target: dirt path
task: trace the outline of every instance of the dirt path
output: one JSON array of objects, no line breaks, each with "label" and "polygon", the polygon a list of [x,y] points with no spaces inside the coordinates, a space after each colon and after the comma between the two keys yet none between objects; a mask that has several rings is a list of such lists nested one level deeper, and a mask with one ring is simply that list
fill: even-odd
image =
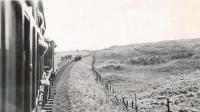
[{"label": "dirt path", "polygon": [[96,83],[94,74],[93,74],[91,65],[92,63],[92,58],[93,57],[89,56],[84,58],[80,61],[73,62],[67,66],[60,77],[60,79],[58,82],[56,90],[56,94],[54,98],[54,103],[53,112],[120,112],[115,108],[117,107],[111,107],[108,102],[106,98],[106,94],[104,93],[103,88],[101,85]]},{"label": "dirt path", "polygon": [[70,73],[69,73],[74,64],[74,62],[69,62],[69,63],[65,65],[63,69],[57,74],[55,82],[57,86],[56,90],[56,94],[54,100],[53,112],[72,112],[70,111],[71,106],[69,98],[67,94],[68,94],[69,86],[66,85],[68,85],[68,81],[70,76]]}]

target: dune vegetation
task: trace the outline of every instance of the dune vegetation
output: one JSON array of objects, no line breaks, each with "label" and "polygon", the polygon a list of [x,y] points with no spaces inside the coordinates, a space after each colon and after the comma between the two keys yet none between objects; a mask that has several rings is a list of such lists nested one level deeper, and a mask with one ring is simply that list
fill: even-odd
[{"label": "dune vegetation", "polygon": [[125,97],[129,99],[133,99],[136,93],[138,97],[138,107],[140,112],[166,112],[166,98],[168,98],[171,102],[170,106],[172,111],[179,112],[200,112],[200,83],[198,83],[200,80],[200,39],[192,39],[190,40],[183,40],[165,41],[153,43],[136,44],[123,46],[115,46],[102,50],[96,51],[96,60],[95,67],[96,69],[107,83],[111,84],[118,94]]}]

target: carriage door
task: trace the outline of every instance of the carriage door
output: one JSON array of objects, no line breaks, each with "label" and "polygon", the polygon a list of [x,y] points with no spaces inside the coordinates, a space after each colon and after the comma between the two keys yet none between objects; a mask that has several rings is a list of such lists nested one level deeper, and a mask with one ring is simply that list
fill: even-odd
[{"label": "carriage door", "polygon": [[28,18],[26,16],[24,19],[24,44],[25,64],[24,62],[25,67],[24,82],[25,86],[24,105],[25,103],[24,108],[25,112],[30,112],[33,110],[31,109],[32,103],[32,40],[31,36],[32,38],[30,31],[31,31],[30,22]]}]

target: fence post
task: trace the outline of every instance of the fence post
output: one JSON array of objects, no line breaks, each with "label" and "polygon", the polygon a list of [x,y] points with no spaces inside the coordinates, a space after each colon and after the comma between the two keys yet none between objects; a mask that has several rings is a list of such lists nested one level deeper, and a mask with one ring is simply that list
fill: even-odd
[{"label": "fence post", "polygon": [[135,93],[135,111],[138,112],[137,101],[137,97]]},{"label": "fence post", "polygon": [[126,109],[127,111],[128,109],[128,107],[125,101],[125,99],[126,98],[122,97],[122,102],[124,105]]},{"label": "fence post", "polygon": [[118,105],[118,99],[116,95],[114,97],[116,98],[117,102]]},{"label": "fence post", "polygon": [[106,89],[108,89],[108,85],[109,84],[105,83]]},{"label": "fence post", "polygon": [[128,109],[128,105],[129,107],[128,101],[127,99],[126,104],[127,109],[126,107],[127,111]]},{"label": "fence post", "polygon": [[134,102],[132,100],[132,110],[133,108]]},{"label": "fence post", "polygon": [[102,79],[101,78],[101,74],[100,77],[100,83]]},{"label": "fence post", "polygon": [[171,112],[170,109],[170,104],[169,106],[170,102],[168,97],[167,99],[167,107],[168,111],[166,112]]},{"label": "fence post", "polygon": [[124,97],[122,97],[122,102],[124,102]]},{"label": "fence post", "polygon": [[123,105],[125,105],[126,108],[125,102],[125,99],[126,98],[122,97],[122,101]]}]

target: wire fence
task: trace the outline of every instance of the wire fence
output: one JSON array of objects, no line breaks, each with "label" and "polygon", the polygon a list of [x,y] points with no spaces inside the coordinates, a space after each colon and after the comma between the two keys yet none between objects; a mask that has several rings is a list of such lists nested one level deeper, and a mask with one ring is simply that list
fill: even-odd
[{"label": "wire fence", "polygon": [[[135,93],[133,94],[134,98],[132,99],[122,96],[121,96],[116,93],[117,91],[117,89],[115,88],[110,84],[105,81],[104,80],[101,75],[97,72],[94,66],[94,65],[96,61],[95,55],[93,55],[92,68],[93,71],[95,75],[95,80],[101,84],[104,88],[105,91],[106,89],[106,93],[107,93],[115,99],[115,104],[116,104],[121,107],[122,107],[124,111],[133,112],[139,112],[138,102],[137,99],[138,101],[137,94]],[[166,108],[166,112],[172,112],[170,108],[170,103],[173,103],[168,99],[170,98],[166,98],[165,101],[166,103],[164,105]]]}]

